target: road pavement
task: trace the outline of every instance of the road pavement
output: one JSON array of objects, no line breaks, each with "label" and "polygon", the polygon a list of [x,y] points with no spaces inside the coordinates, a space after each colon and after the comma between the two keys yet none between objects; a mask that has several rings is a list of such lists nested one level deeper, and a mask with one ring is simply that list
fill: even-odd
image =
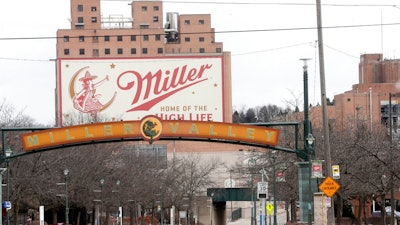
[{"label": "road pavement", "polygon": [[[233,221],[229,221],[228,220],[227,225],[251,225],[251,219],[249,218],[243,218]],[[284,210],[278,210],[277,215],[277,224],[275,225],[282,225],[286,224],[286,214]],[[273,216],[269,216],[269,214],[267,218],[266,224],[261,224],[264,225],[274,225],[273,222]],[[261,225],[258,216],[257,220],[257,224],[255,225]]]}]

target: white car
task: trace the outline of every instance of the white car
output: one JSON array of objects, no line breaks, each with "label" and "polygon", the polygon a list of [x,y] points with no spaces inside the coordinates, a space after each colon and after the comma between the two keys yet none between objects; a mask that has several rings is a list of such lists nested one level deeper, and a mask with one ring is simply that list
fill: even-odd
[{"label": "white car", "polygon": [[[385,209],[387,217],[390,216],[391,216],[391,206],[387,206],[386,208],[385,206]],[[380,217],[381,215],[381,211],[379,210],[380,211],[376,211],[372,212],[372,216],[375,217]],[[400,218],[400,212],[395,210],[394,213],[394,217]]]}]

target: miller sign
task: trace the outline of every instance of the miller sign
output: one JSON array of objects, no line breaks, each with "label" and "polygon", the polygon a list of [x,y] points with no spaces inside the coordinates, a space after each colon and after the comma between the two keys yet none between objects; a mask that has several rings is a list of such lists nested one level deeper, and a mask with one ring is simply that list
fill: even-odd
[{"label": "miller sign", "polygon": [[101,115],[106,118],[118,120],[138,120],[150,114],[165,120],[217,121],[223,122],[224,83],[223,56],[204,56],[202,57],[179,57],[111,59],[59,59],[58,66],[58,105],[59,119],[66,115],[85,114],[93,116]]},{"label": "miller sign", "polygon": [[24,150],[29,151],[40,149],[59,147],[64,147],[67,145],[71,145],[87,143],[93,143],[97,141],[129,140],[147,140],[151,143],[156,140],[161,139],[197,140],[208,141],[226,141],[230,143],[248,143],[273,146],[277,145],[280,131],[276,129],[259,126],[251,126],[236,124],[208,121],[163,120],[154,116],[145,116],[142,120],[134,121],[124,121],[84,124],[66,127],[62,127],[22,134],[21,137]]}]

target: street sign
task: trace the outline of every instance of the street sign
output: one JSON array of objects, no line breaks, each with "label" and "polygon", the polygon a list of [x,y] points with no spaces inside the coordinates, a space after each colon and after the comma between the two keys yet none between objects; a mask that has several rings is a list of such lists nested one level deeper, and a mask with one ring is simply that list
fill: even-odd
[{"label": "street sign", "polygon": [[272,215],[273,214],[273,210],[274,208],[273,204],[269,203],[268,203],[266,207],[268,215]]},{"label": "street sign", "polygon": [[340,183],[339,185],[332,177],[328,176],[329,177],[326,177],[324,181],[319,185],[319,189],[325,193],[328,197],[332,197],[340,187]]},{"label": "street sign", "polygon": [[4,201],[3,203],[3,207],[7,209],[11,209],[11,202],[9,201]]},{"label": "street sign", "polygon": [[333,179],[340,179],[340,172],[339,165],[332,165],[332,175]]},{"label": "street sign", "polygon": [[257,187],[258,197],[261,198],[267,198],[268,196],[268,183],[266,182],[258,182],[257,185],[258,189]]},{"label": "street sign", "polygon": [[226,179],[224,182],[224,187],[227,188],[234,188],[235,186],[235,181],[232,179]]}]

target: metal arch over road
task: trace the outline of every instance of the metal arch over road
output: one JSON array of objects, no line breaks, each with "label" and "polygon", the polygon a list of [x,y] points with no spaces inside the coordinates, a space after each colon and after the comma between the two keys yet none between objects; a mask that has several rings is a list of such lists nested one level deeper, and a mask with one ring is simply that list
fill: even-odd
[{"label": "metal arch over road", "polygon": [[21,134],[24,152],[36,151],[59,148],[70,146],[119,141],[146,140],[152,142],[155,140],[182,140],[203,141],[227,143],[256,146],[264,148],[269,148],[277,146],[280,131],[277,129],[259,126],[228,123],[199,121],[169,120],[164,121],[155,116],[148,116],[139,121],[127,121],[96,123],[65,127],[47,129]]}]

